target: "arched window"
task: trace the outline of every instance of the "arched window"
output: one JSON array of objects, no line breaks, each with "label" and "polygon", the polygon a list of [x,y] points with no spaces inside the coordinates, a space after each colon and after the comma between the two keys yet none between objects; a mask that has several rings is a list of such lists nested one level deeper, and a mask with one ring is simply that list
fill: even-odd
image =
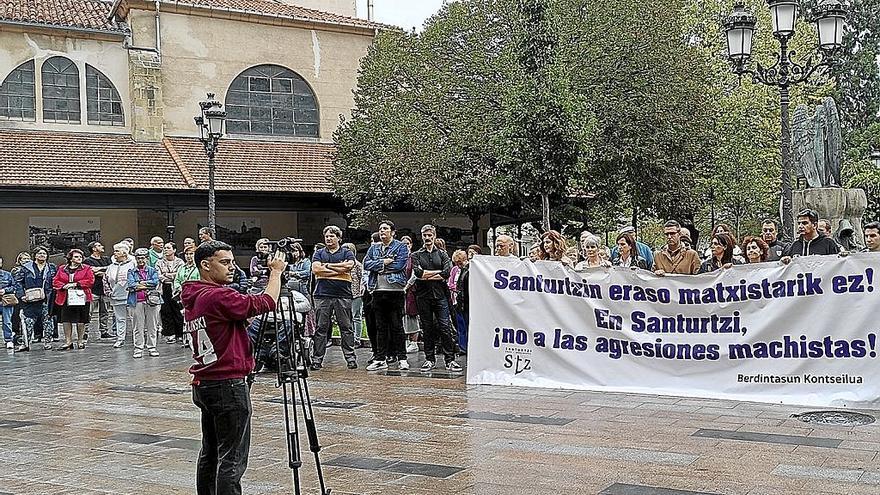
[{"label": "arched window", "polygon": [[231,134],[244,134],[319,137],[319,115],[316,98],[310,87],[302,77],[290,70],[276,65],[260,65],[246,70],[234,79],[226,98],[227,120],[227,131]]},{"label": "arched window", "polygon": [[59,123],[81,123],[80,112],[79,73],[75,64],[69,59],[57,56],[48,59],[43,63],[41,73],[42,81],[43,121]]},{"label": "arched window", "polygon": [[105,75],[95,68],[87,64],[86,69],[87,122],[92,125],[105,125],[120,126],[124,125],[124,114],[121,99],[118,92],[110,80]]},{"label": "arched window", "polygon": [[35,62],[31,60],[20,65],[9,74],[0,86],[0,119],[30,121],[35,121]]}]

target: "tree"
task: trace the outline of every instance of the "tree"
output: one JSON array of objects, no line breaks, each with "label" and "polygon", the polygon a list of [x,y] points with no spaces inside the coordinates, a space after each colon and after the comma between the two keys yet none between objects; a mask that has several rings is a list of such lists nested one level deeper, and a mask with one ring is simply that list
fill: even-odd
[{"label": "tree", "polygon": [[542,231],[550,231],[550,196],[565,196],[569,191],[569,178],[577,174],[577,168],[588,145],[592,118],[583,100],[570,91],[567,73],[555,65],[559,49],[558,37],[551,27],[551,17],[547,0],[522,0],[519,5],[513,49],[516,55],[517,64],[506,92],[504,103],[506,124],[502,132],[505,145],[502,149],[503,164],[520,185],[522,194],[528,196],[534,194],[541,197]]},{"label": "tree", "polygon": [[510,29],[508,17],[493,14],[497,1],[450,3],[429,21],[423,33],[383,32],[377,38],[361,65],[352,118],[342,123],[336,132],[337,151],[333,180],[337,192],[347,204],[356,208],[356,219],[361,223],[374,217],[381,211],[403,206],[470,216],[475,236],[480,215],[496,208],[514,207],[518,200],[515,182],[498,163],[496,130],[501,127],[503,91],[502,86],[509,78],[509,54],[502,42]]}]

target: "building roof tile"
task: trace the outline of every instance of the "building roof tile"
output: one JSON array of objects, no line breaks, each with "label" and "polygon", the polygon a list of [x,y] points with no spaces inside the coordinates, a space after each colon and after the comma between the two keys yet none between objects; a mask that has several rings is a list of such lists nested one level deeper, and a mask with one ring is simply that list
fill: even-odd
[{"label": "building roof tile", "polygon": [[[158,143],[135,142],[129,135],[0,129],[0,186],[18,186],[32,188],[171,190],[206,190],[208,181],[207,160],[202,143],[195,138],[169,137]],[[223,138],[217,154],[215,184],[217,190],[248,192],[280,192],[310,194],[328,194],[333,192],[328,180],[332,167],[333,146],[328,144],[234,139]]]},{"label": "building roof tile", "polygon": [[362,19],[311,9],[285,3],[279,0],[162,0],[163,3],[185,6],[191,6],[208,9],[255,13],[280,17],[301,21],[358,27],[372,29],[384,29],[393,27],[387,25],[373,22]]},{"label": "building roof tile", "polygon": [[0,184],[54,188],[169,189],[185,188],[185,184],[177,167],[161,143],[135,143],[129,135],[86,133],[69,133],[49,131],[24,131],[3,129],[0,133]]},{"label": "building roof tile", "polygon": [[[333,189],[329,183],[334,147],[329,144],[222,138],[216,155],[215,186],[217,190],[256,191],[282,191],[306,193],[332,193]],[[207,189],[208,177],[207,159],[202,143],[195,138],[167,138],[193,176],[198,188]]]},{"label": "building roof tile", "polygon": [[59,27],[121,32],[125,31],[125,26],[116,23],[109,18],[112,3],[108,1],[96,0],[0,0],[0,21],[6,21]]}]

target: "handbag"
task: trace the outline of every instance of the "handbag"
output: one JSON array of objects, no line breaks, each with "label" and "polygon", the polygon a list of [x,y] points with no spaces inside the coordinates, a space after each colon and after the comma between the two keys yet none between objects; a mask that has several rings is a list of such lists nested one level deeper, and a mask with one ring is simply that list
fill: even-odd
[{"label": "handbag", "polygon": [[[66,306],[85,306],[86,302],[86,298],[85,291],[81,289],[68,289],[67,293]],[[69,273],[69,279],[70,283],[74,283],[75,273]]]},{"label": "handbag", "polygon": [[[150,289],[145,289],[145,294],[146,298],[145,301],[148,306],[157,306],[162,303],[161,292],[159,288],[154,288]],[[138,282],[142,282],[139,272],[135,272],[135,275]]]},{"label": "handbag", "polygon": [[86,306],[86,295],[84,290],[80,289],[68,289],[67,294],[67,301],[66,299],[67,306]]},{"label": "handbag", "polygon": [[15,294],[11,293],[2,295],[2,306],[13,306],[18,305],[19,301]]},{"label": "handbag", "polygon": [[26,302],[36,302],[44,300],[46,296],[43,288],[39,287],[37,288],[33,288],[25,289],[25,296]]},{"label": "handbag", "polygon": [[161,295],[158,289],[154,289],[146,292],[146,301],[147,305],[152,306],[159,306],[162,302]]}]

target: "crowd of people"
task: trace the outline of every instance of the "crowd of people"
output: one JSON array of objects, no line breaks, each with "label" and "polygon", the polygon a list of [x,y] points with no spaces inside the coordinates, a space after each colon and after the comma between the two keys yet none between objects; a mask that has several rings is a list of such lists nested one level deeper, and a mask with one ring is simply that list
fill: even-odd
[{"label": "crowd of people", "polygon": [[[356,245],[343,242],[343,231],[328,225],[310,257],[298,242],[291,247],[286,272],[287,287],[310,298],[312,309],[305,317],[304,333],[310,341],[312,370],[320,370],[332,338],[334,321],[339,331],[339,343],[349,369],[357,369],[356,348],[369,347],[372,352],[366,370],[410,369],[409,356],[419,352],[419,341],[425,356],[418,369],[428,373],[441,363],[451,373],[463,370],[456,357],[468,351],[469,261],[483,251],[477,244],[449,253],[432,224],[420,228],[420,248],[410,236],[397,237],[393,221],[381,221],[364,256],[358,259]],[[18,255],[10,271],[0,269],[3,333],[7,349],[27,353],[36,343],[48,350],[63,337],[56,350],[85,349],[89,336],[113,340],[116,350],[132,344],[134,358],[159,356],[160,334],[166,344],[189,348],[180,296],[184,284],[201,278],[194,260],[197,244],[194,238],[185,238],[181,247],[153,236],[148,247],[137,248],[130,237],[112,245],[112,256],[107,256],[102,242],[91,242],[85,250],[71,249],[60,267],[48,261],[49,251],[42,246]],[[656,251],[636,238],[633,227],[622,228],[611,246],[604,246],[599,237],[584,230],[576,247],[569,247],[564,237],[554,229],[543,233],[522,259],[558,261],[577,270],[615,266],[649,270],[658,275],[708,273],[745,263],[788,262],[794,257],[813,255],[846,255],[851,251],[831,237],[830,224],[812,210],[803,210],[797,216],[798,238],[789,244],[779,241],[777,221],[765,220],[760,235],[748,235],[739,243],[728,224],[717,225],[704,252],[695,251],[690,232],[673,219],[664,224],[665,245]],[[265,264],[270,250],[270,240],[260,238],[247,271],[235,265],[231,288],[242,293],[261,293],[269,280]],[[880,222],[864,224],[865,251],[880,253]],[[508,235],[497,235],[493,255],[518,257],[516,241]],[[208,227],[199,230],[199,242],[212,241],[215,234]],[[248,328],[253,341],[260,331],[257,319]]]},{"label": "crowd of people", "polygon": [[[745,236],[739,243],[730,225],[719,223],[712,233],[707,247],[702,253],[694,249],[691,232],[674,220],[667,221],[662,228],[666,241],[663,247],[655,251],[637,239],[633,227],[627,227],[619,231],[612,249],[602,245],[599,237],[587,231],[581,232],[578,248],[567,248],[564,240],[558,232],[552,230],[542,234],[540,242],[531,247],[527,258],[533,261],[540,260],[558,261],[579,271],[599,267],[622,266],[652,271],[661,276],[668,274],[691,275],[713,272],[740,264],[774,262],[788,264],[794,257],[814,255],[828,255],[845,256],[854,251],[880,253],[880,222],[870,222],[863,226],[866,248],[856,247],[851,239],[843,243],[832,237],[830,222],[818,218],[816,210],[804,209],[797,214],[798,236],[792,243],[785,243],[778,238],[779,231],[777,221],[770,219],[763,221],[761,234]],[[515,256],[515,243],[511,237],[503,235],[497,237],[495,245],[496,255]]]},{"label": "crowd of people", "polygon": [[[287,288],[304,294],[312,301],[312,310],[306,315],[304,333],[311,343],[311,369],[320,370],[332,337],[333,323],[338,327],[342,352],[350,370],[357,368],[356,348],[369,347],[373,351],[366,368],[372,372],[394,366],[402,370],[410,369],[408,355],[420,352],[418,342],[423,341],[425,359],[419,367],[423,372],[435,369],[438,351],[447,370],[457,373],[463,370],[456,357],[467,349],[467,264],[474,255],[483,252],[477,245],[450,255],[432,225],[421,228],[421,249],[415,250],[412,237],[397,239],[393,221],[382,221],[365,256],[359,261],[354,243],[342,243],[342,229],[328,225],[310,257],[298,242],[291,246],[286,272]],[[49,261],[49,251],[43,247],[20,253],[10,271],[3,270],[0,258],[0,295],[3,301],[3,328],[7,349],[25,353],[38,343],[47,351],[59,340],[58,326],[63,327],[63,344],[54,347],[60,351],[86,348],[89,337],[113,340],[113,349],[133,345],[133,358],[159,356],[160,334],[166,344],[190,348],[180,296],[185,283],[201,278],[194,259],[197,246],[195,239],[185,238],[179,252],[175,243],[152,237],[149,247],[136,248],[133,239],[126,238],[112,246],[112,256],[107,256],[103,242],[92,242],[83,250],[75,248],[66,253],[66,262],[57,266]],[[229,287],[243,293],[260,293],[266,289],[269,271],[265,268],[270,248],[269,239],[259,239],[247,271],[235,265],[235,275]],[[199,243],[213,240],[214,234],[208,227],[199,230]],[[260,333],[258,318],[248,328],[253,341]],[[361,339],[365,323],[367,339]]]}]

